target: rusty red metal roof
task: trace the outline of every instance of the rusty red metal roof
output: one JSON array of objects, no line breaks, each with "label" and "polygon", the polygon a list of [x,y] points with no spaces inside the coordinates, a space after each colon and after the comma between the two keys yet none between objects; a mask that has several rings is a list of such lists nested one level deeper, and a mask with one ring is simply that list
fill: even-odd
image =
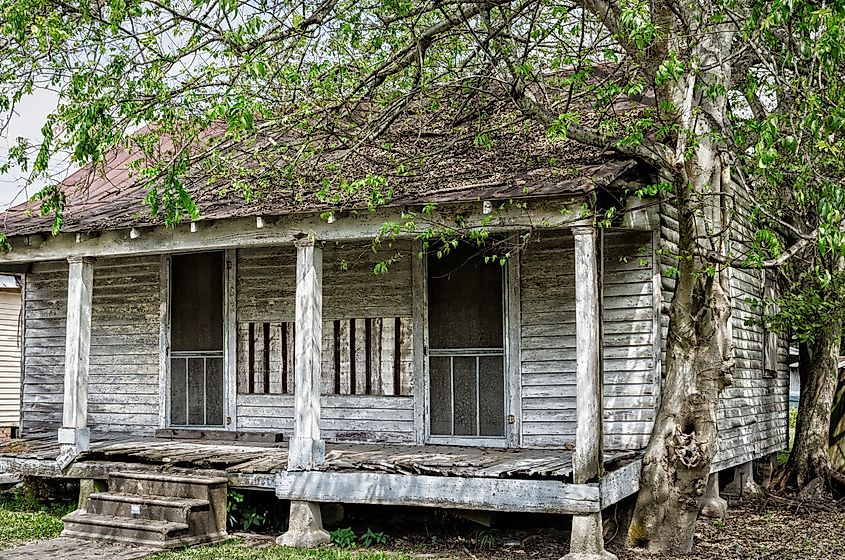
[{"label": "rusty red metal roof", "polygon": [[[328,201],[318,187],[330,164],[334,175],[355,178],[376,174],[385,177],[391,194],[386,206],[405,206],[428,203],[455,203],[479,200],[499,200],[583,195],[605,187],[632,170],[637,164],[634,160],[617,158],[604,151],[571,142],[547,139],[543,129],[534,124],[524,123],[492,133],[485,146],[477,146],[471,135],[455,136],[447,131],[409,137],[405,131],[394,136],[401,141],[388,148],[376,147],[358,151],[350,158],[348,149],[333,145],[316,155],[294,180],[278,171],[284,161],[259,161],[266,156],[261,150],[241,150],[231,160],[221,159],[215,165],[236,162],[243,176],[237,178],[239,182],[273,184],[248,201],[221,175],[210,174],[199,166],[189,172],[185,182],[198,206],[201,220],[214,220],[237,217],[274,215],[367,207],[367,201],[360,196]],[[148,187],[132,166],[141,156],[129,148],[116,148],[98,168],[85,167],[68,177],[60,186],[68,198],[63,213],[62,231],[70,233],[120,229],[164,224],[163,216],[153,214],[143,201]],[[29,201],[0,214],[0,230],[10,236],[51,232],[53,216],[40,216],[40,201]],[[423,153],[425,163],[408,171],[397,171],[396,160],[412,161]],[[174,143],[162,136],[159,153],[172,153]],[[273,141],[269,134],[262,141]]]}]

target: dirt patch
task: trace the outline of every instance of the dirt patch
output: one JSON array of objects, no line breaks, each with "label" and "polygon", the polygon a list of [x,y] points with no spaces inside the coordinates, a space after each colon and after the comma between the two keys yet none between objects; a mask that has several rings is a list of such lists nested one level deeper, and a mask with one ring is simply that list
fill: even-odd
[{"label": "dirt patch", "polygon": [[[691,555],[685,557],[699,560],[764,559],[842,559],[845,554],[845,513],[798,510],[769,500],[763,499],[731,506],[725,520],[699,519],[697,524],[694,547]],[[647,555],[627,550],[614,543],[610,548],[621,560],[669,560],[669,557]]]},{"label": "dirt patch", "polygon": [[[762,500],[732,505],[725,520],[699,519],[696,530],[694,549],[685,559],[708,560],[800,559],[841,560],[845,555],[845,512],[797,511],[785,504]],[[453,518],[430,527],[430,532],[391,532],[389,549],[397,552],[439,558],[464,558],[468,560],[492,560],[521,558],[557,560],[569,551],[568,519],[562,516],[554,520],[554,527],[496,528],[471,528],[465,524],[455,528]],[[675,560],[675,557],[649,555],[624,548],[624,535],[619,535],[607,548],[622,560]]]}]

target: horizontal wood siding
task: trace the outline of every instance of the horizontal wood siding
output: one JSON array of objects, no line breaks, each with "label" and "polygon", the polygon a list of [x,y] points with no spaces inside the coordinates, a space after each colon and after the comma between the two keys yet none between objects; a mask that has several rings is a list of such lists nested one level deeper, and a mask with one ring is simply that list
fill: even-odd
[{"label": "horizontal wood siding", "polygon": [[68,263],[65,261],[34,263],[31,270],[26,276],[24,311],[25,324],[24,359],[24,372],[21,408],[21,432],[26,435],[47,432],[55,432],[61,425],[63,390],[67,291],[68,281]]},{"label": "horizontal wood siding", "polygon": [[20,421],[21,353],[21,291],[0,291],[0,427],[7,427],[18,426]]},{"label": "horizontal wood siding", "polygon": [[[527,247],[521,259],[521,363],[523,444],[529,447],[560,446],[575,442],[575,390],[574,241],[570,234],[548,234]],[[651,233],[605,232],[603,293],[605,444],[609,448],[639,448],[643,446],[653,423],[655,402],[653,373],[652,250]]]},{"label": "horizontal wood siding", "polygon": [[[762,271],[731,269],[732,320],[731,324],[735,365],[733,384],[721,393],[718,414],[719,433],[717,451],[712,468],[714,472],[728,468],[785,448],[787,442],[789,380],[787,346],[782,337],[778,342],[778,370],[773,377],[764,373],[763,362],[764,333],[762,326],[745,324],[760,318],[762,309],[748,303],[748,299],[759,300],[763,294]],[[669,320],[668,313],[676,282],[669,270],[677,266],[678,238],[677,210],[670,204],[664,202],[661,206],[661,248],[664,254],[660,256],[663,298],[661,320],[663,336],[662,345],[664,352]],[[735,184],[735,211],[732,221],[733,252],[741,255],[754,233],[750,223],[751,205],[748,193]]]},{"label": "horizontal wood siding", "polygon": [[655,392],[655,380],[654,309],[652,296],[654,290],[653,251],[653,237],[651,232],[611,231],[605,234],[603,249],[603,298],[604,418],[605,446],[610,449],[642,449],[647,443],[655,417],[658,396]]},{"label": "horizontal wood siding", "polygon": [[[101,259],[95,263],[89,379],[89,427],[98,432],[116,431],[151,435],[158,423],[159,305],[159,262],[157,257]],[[68,266],[66,262],[36,264],[26,278],[26,309],[25,374],[22,404],[23,427],[28,433],[57,430],[61,423],[63,387]]]},{"label": "horizontal wood siding", "polygon": [[[732,384],[721,393],[718,415],[719,439],[713,470],[721,470],[786,448],[788,433],[788,404],[789,376],[786,364],[788,358],[785,344],[778,343],[778,362],[785,364],[777,370],[766,372],[764,366],[765,335],[763,326],[749,322],[759,323],[764,310],[754,302],[760,302],[764,294],[764,272],[757,270],[731,269],[732,325],[735,367]],[[744,254],[753,236],[753,229],[749,221],[752,209],[747,193],[737,185],[735,189],[736,211],[732,223],[733,251]]]},{"label": "horizontal wood siding", "polygon": [[[413,397],[395,395],[395,319],[400,318],[399,350],[400,394],[409,396],[413,388],[411,242],[401,242],[374,252],[368,243],[326,243],[323,257],[323,374],[322,425],[327,439],[358,441],[414,441]],[[293,402],[291,394],[247,394],[249,374],[249,323],[254,323],[254,379],[259,393],[263,392],[263,322],[273,322],[279,327],[271,329],[270,350],[279,350],[272,333],[278,330],[281,339],[281,322],[291,323],[295,317],[295,249],[289,246],[238,250],[237,276],[238,364],[239,385],[238,408],[238,427],[247,430],[277,430],[288,433],[292,430]],[[340,393],[351,392],[350,319],[355,319],[356,360],[355,369],[356,393],[365,393],[365,357],[366,323],[370,324],[372,384],[371,395],[335,394],[335,368],[340,365]],[[271,393],[282,385],[280,375],[271,375]],[[388,262],[386,274],[374,275],[376,263]],[[281,359],[271,352],[271,373],[275,364],[281,369]],[[335,322],[339,330],[335,337]],[[340,352],[335,353],[336,341]],[[292,383],[291,371],[288,380]]]},{"label": "horizontal wood siding", "polygon": [[[325,439],[339,441],[412,443],[414,439],[413,406],[413,397],[387,397],[356,395],[323,395],[321,399],[321,430]],[[290,436],[293,430],[293,419],[294,395],[238,394],[239,428],[248,431],[278,431]]]},{"label": "horizontal wood siding", "polygon": [[158,425],[159,415],[160,258],[155,256],[129,258],[99,259],[94,266],[94,280],[89,378],[89,425],[93,431],[116,431],[140,434],[152,434]]}]

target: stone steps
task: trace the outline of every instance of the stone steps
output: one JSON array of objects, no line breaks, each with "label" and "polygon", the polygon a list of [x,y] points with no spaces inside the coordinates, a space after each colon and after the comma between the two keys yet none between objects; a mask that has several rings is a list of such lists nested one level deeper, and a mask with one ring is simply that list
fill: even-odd
[{"label": "stone steps", "polygon": [[65,517],[63,536],[91,539],[163,549],[177,548],[195,544],[216,542],[226,539],[226,514],[227,482],[225,478],[205,477],[139,472],[116,472],[109,475],[108,491],[90,494],[85,510],[78,510]]},{"label": "stone steps", "polygon": [[61,536],[101,540],[111,542],[158,548],[173,548],[181,545],[184,535],[188,529],[188,524],[146,519],[134,519],[76,511],[62,518],[65,526]]},{"label": "stone steps", "polygon": [[89,509],[96,514],[119,517],[169,521],[180,523],[187,523],[193,512],[206,511],[210,510],[210,504],[207,500],[188,498],[164,498],[156,496],[148,496],[105,492],[92,494],[89,498],[91,502]]}]

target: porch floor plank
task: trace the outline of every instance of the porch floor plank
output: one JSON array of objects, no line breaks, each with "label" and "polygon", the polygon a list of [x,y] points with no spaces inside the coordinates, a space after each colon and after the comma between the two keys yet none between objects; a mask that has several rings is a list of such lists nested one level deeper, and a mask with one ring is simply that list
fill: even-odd
[{"label": "porch floor plank", "polygon": [[[319,470],[329,472],[371,472],[375,473],[479,478],[546,479],[566,481],[572,474],[572,452],[565,449],[498,449],[428,445],[424,446],[406,445],[328,443],[325,462]],[[285,471],[287,463],[287,443],[193,440],[182,439],[171,440],[113,434],[94,438],[90,450],[82,455],[77,462],[95,462],[114,465],[138,464],[139,467],[216,469],[232,475],[270,475]],[[53,434],[40,437],[14,440],[0,444],[0,466],[13,464],[17,460],[54,461],[61,450]],[[605,461],[609,471],[634,458],[639,454],[631,451],[605,451]]]}]

